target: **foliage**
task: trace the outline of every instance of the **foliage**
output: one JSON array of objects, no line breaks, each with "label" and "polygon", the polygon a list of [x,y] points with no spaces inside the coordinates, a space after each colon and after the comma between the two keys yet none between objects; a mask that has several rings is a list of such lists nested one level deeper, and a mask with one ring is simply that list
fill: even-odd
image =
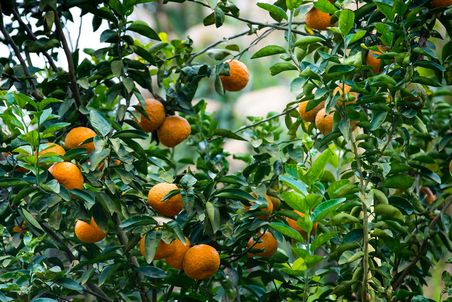
[{"label": "foliage", "polygon": [[[230,18],[246,23],[250,29],[231,38],[254,36],[253,46],[274,30],[285,34],[286,45],[262,45],[253,54],[249,65],[258,64],[261,58],[271,56],[274,62],[267,76],[295,70],[296,75],[290,85],[299,97],[280,114],[248,118],[249,123],[235,131],[219,127],[215,116],[206,112],[206,102],[192,102],[201,81],[209,81],[219,94],[224,94],[218,75],[228,73],[225,58],[246,56],[250,49],[219,42],[195,53],[190,39],[168,39],[168,33],[157,31],[144,22],[132,20],[131,14],[142,1],[0,1],[2,44],[11,51],[0,58],[1,90],[0,232],[2,242],[0,262],[0,301],[84,301],[89,294],[100,301],[231,301],[302,301],[429,301],[422,293],[433,266],[451,251],[450,216],[447,211],[452,201],[449,163],[452,159],[451,106],[452,63],[450,8],[432,8],[429,1],[406,1],[396,0],[359,2],[355,11],[341,1],[317,0],[315,8],[333,15],[336,24],[321,32],[306,28],[301,20],[313,4],[291,0],[257,4],[259,8],[267,11],[276,23],[262,23],[240,17],[240,10],[230,1],[164,1],[210,9],[203,24],[219,27]],[[162,261],[151,261],[159,239],[186,238],[193,244],[207,243],[220,251],[221,269],[210,279],[197,282]],[[166,113],[185,116],[193,129],[187,142],[171,150],[160,146],[156,134],[142,131],[135,120],[142,110],[135,100],[144,105],[143,89],[165,104]],[[162,220],[146,203],[148,189],[162,181],[177,183],[183,197],[184,209],[174,220]],[[98,49],[70,49],[63,27],[73,19],[74,8],[79,8],[82,16],[92,16],[93,32],[107,25],[99,37],[106,47]],[[62,143],[67,132],[75,126],[86,126],[96,130],[95,151],[90,154],[83,149],[68,150],[64,156],[37,155],[47,142]],[[309,101],[309,109],[325,100],[328,113],[335,108],[333,133],[321,136],[313,125],[303,123],[294,109],[299,101]],[[46,170],[52,163],[65,160],[78,164],[86,181],[83,190],[66,190]],[[278,253],[270,259],[248,257],[247,240],[260,231],[270,230],[279,242]],[[96,244],[82,244],[72,232],[77,219],[89,220],[91,216],[108,234],[106,239]],[[346,82],[360,96],[355,104],[339,105],[333,90]],[[375,75],[364,60],[367,50],[378,50],[377,45],[382,45],[383,71]],[[259,218],[267,194],[278,197],[283,203],[266,221]],[[227,154],[223,145],[231,139],[249,142],[250,154]],[[432,203],[427,203],[420,189],[428,186],[438,198]],[[230,171],[229,160],[233,157],[246,165],[242,171]],[[136,243],[146,234],[146,258],[141,256]],[[297,232],[287,224],[286,217],[294,218],[304,232]],[[450,274],[444,272],[445,287],[442,298],[450,294]],[[351,122],[358,122],[359,130],[352,131]],[[58,65],[66,59],[67,71]],[[301,218],[293,210],[306,214]],[[36,53],[42,61],[34,62]]]}]

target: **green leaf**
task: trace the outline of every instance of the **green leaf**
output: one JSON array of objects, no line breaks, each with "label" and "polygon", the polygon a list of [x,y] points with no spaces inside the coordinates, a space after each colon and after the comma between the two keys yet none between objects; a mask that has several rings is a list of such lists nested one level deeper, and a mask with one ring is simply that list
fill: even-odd
[{"label": "green leaf", "polygon": [[295,230],[286,224],[285,224],[281,222],[273,222],[268,225],[272,228],[285,236],[289,237],[296,240],[300,242],[304,242],[304,239],[299,232]]},{"label": "green leaf", "polygon": [[340,78],[344,75],[348,73],[354,72],[356,69],[356,67],[351,65],[333,65],[332,67],[328,69],[327,73],[324,75],[327,76],[329,78]]},{"label": "green leaf", "polygon": [[349,35],[348,34],[346,38],[347,44],[351,44],[358,41],[364,37],[366,35],[367,31],[362,29],[357,29],[355,33]]},{"label": "green leaf", "polygon": [[120,263],[116,263],[105,267],[102,271],[99,277],[99,282],[98,280],[99,286],[102,286],[121,266],[121,264]]},{"label": "green leaf", "polygon": [[64,279],[57,280],[57,283],[61,284],[62,286],[66,288],[74,291],[81,292],[83,291],[83,287],[77,282],[71,279],[67,278],[62,278]]},{"label": "green leaf", "polygon": [[343,36],[346,36],[351,30],[353,28],[354,22],[355,17],[354,12],[348,9],[344,9],[346,10],[341,10],[339,17],[339,28]]},{"label": "green leaf", "polygon": [[155,40],[160,41],[160,38],[157,33],[144,22],[142,21],[135,21],[126,29],[137,33],[138,33],[152,40]]},{"label": "green leaf", "polygon": [[89,118],[92,126],[103,136],[107,136],[111,130],[113,128],[112,127],[108,120],[100,113],[96,110],[92,109],[90,111],[90,116]]},{"label": "green leaf", "polygon": [[129,230],[135,227],[140,226],[154,225],[158,223],[150,216],[148,215],[137,215],[124,220],[119,226],[125,230]]},{"label": "green leaf", "polygon": [[122,73],[123,65],[122,60],[116,60],[111,62],[111,70],[113,75],[117,77],[119,77]]},{"label": "green leaf", "polygon": [[279,178],[280,182],[281,181],[296,191],[304,195],[306,195],[308,194],[307,187],[304,183],[298,180],[293,178],[294,177],[284,175],[280,175]]},{"label": "green leaf", "polygon": [[327,13],[334,14],[337,10],[337,8],[331,3],[327,0],[319,0],[314,3],[314,7],[322,11]]},{"label": "green leaf", "polygon": [[269,56],[277,54],[285,53],[286,51],[283,47],[276,45],[267,45],[255,53],[251,58],[252,59],[259,58],[267,56]]},{"label": "green leaf", "polygon": [[287,191],[280,194],[285,203],[291,208],[295,210],[297,210],[305,214],[308,210],[308,206],[306,202],[305,203],[305,198],[300,194],[296,192]]},{"label": "green leaf", "polygon": [[244,141],[248,141],[246,139],[227,129],[217,128],[216,130],[215,128],[214,134],[223,137],[238,140]]},{"label": "green leaf", "polygon": [[321,203],[316,207],[311,215],[311,220],[314,222],[319,221],[326,217],[336,206],[342,203],[347,199],[345,198],[335,198],[337,199],[332,199],[325,201]]},{"label": "green leaf", "polygon": [[216,233],[220,228],[220,213],[218,208],[213,205],[214,204],[210,202],[206,202],[206,209],[207,215],[211,224],[212,229],[213,233]]},{"label": "green leaf", "polygon": [[167,273],[161,269],[154,266],[141,266],[136,270],[141,273],[145,276],[149,277],[153,279],[162,279],[166,277],[167,275]]},{"label": "green leaf", "polygon": [[272,18],[276,20],[278,22],[282,22],[280,21],[284,19],[286,20],[289,18],[288,17],[286,13],[281,7],[267,3],[258,2],[257,5],[259,7],[267,11],[271,14]]},{"label": "green leaf", "polygon": [[325,41],[326,40],[322,37],[316,36],[304,36],[300,38],[294,43],[295,48],[296,47],[304,47],[310,44],[312,44]]},{"label": "green leaf", "polygon": [[22,211],[22,215],[24,218],[29,224],[42,231],[44,231],[39,223],[31,213],[26,210],[27,209],[22,208],[21,213]]},{"label": "green leaf", "polygon": [[215,194],[216,197],[221,198],[234,199],[247,201],[254,200],[256,199],[253,196],[246,192],[242,190],[238,189],[222,189]]},{"label": "green leaf", "polygon": [[401,174],[397,175],[393,175],[388,177],[384,180],[384,187],[389,188],[393,188],[406,189],[410,188],[414,181],[414,178],[406,174]]},{"label": "green leaf", "polygon": [[286,62],[282,62],[274,64],[270,68],[270,72],[272,76],[273,76],[285,71],[296,70],[297,70],[296,65],[295,67],[292,63]]},{"label": "green leaf", "polygon": [[286,0],[286,5],[289,10],[293,10],[298,8],[303,2],[303,0]]},{"label": "green leaf", "polygon": [[334,153],[329,149],[326,149],[323,153],[318,156],[318,157],[314,162],[304,177],[306,182],[308,182],[308,184],[312,184],[313,183],[320,178],[323,173],[324,170],[327,163],[334,157]]},{"label": "green leaf", "polygon": [[217,28],[221,26],[224,22],[225,18],[225,14],[223,10],[218,6],[216,6],[214,10],[214,13],[215,25]]},{"label": "green leaf", "polygon": [[370,129],[372,131],[378,129],[385,120],[387,115],[387,112],[385,111],[381,111],[379,112],[374,112],[374,114],[371,122]]}]

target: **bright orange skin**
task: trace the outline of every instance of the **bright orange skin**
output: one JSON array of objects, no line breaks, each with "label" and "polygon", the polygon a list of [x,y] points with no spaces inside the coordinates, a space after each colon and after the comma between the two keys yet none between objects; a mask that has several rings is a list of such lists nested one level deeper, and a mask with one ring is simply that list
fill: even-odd
[{"label": "bright orange skin", "polygon": [[[350,92],[351,87],[349,85],[340,83],[340,85],[336,87],[333,91],[333,95],[339,94],[341,96],[340,97],[337,102],[341,105],[348,104],[353,104],[357,101],[359,94],[355,92]],[[346,94],[351,94],[349,95],[353,96],[353,101],[348,101],[347,98]]]},{"label": "bright orange skin", "polygon": [[180,193],[171,197],[167,200],[162,200],[166,195],[173,190],[177,190],[178,188],[175,184],[165,183],[159,183],[151,188],[148,194],[148,204],[156,211],[160,214],[165,216],[172,217],[176,216],[183,208],[183,204],[182,197]]},{"label": "bright orange skin", "polygon": [[[172,251],[170,245],[171,244],[167,244],[162,240],[160,240],[155,252],[154,259],[157,260],[165,258],[171,255]],[[140,249],[141,255],[145,257],[145,236],[142,236],[140,242]]]},{"label": "bright orange skin", "polygon": [[84,180],[83,176],[79,168],[74,164],[70,162],[60,162],[52,165],[48,170],[53,177],[62,185],[67,189],[83,189]]},{"label": "bright orange skin", "polygon": [[164,145],[168,147],[174,147],[186,139],[191,133],[191,129],[190,125],[187,120],[181,117],[177,116],[171,116],[166,118],[161,126],[158,130],[158,137],[160,142]]},{"label": "bright orange skin", "polygon": [[55,143],[48,143],[44,150],[40,151],[39,154],[41,156],[45,154],[55,154],[59,156],[64,156],[66,152],[65,152],[64,148],[59,145]]},{"label": "bright orange skin", "polygon": [[170,243],[170,247],[172,251],[172,252],[166,259],[167,264],[174,268],[178,269],[182,269],[183,265],[184,256],[190,247],[190,243],[188,239],[186,239],[186,244],[183,244],[181,240],[177,239]]},{"label": "bright orange skin", "polygon": [[308,104],[308,101],[305,101],[300,103],[298,109],[300,116],[304,122],[315,122],[315,118],[318,112],[319,111],[324,107],[325,103],[326,102],[322,102],[310,110],[306,112],[306,108]]},{"label": "bright orange skin", "polygon": [[255,242],[253,238],[253,237],[249,239],[247,246],[249,248],[251,248],[251,250],[263,250],[260,252],[250,252],[249,251],[248,256],[252,257],[253,256],[257,256],[266,258],[270,258],[275,254],[278,247],[278,242],[271,233],[271,232],[266,231],[261,237],[259,233],[256,237],[260,237],[258,242],[256,244]]},{"label": "bright orange skin", "polygon": [[273,207],[273,210],[278,209],[279,209],[280,205],[281,205],[281,201],[277,197],[269,195],[267,195],[270,199],[272,203]]},{"label": "bright orange skin", "polygon": [[187,276],[193,279],[200,280],[206,279],[210,277],[215,274],[218,270],[220,265],[220,258],[219,254],[216,249],[208,245],[204,244],[200,244],[192,247],[186,252],[183,261],[183,269]]},{"label": "bright orange skin", "polygon": [[145,99],[145,110],[148,116],[141,115],[141,118],[139,124],[142,129],[147,132],[152,132],[158,129],[161,125],[165,119],[165,109],[163,105],[160,101],[153,99]]},{"label": "bright orange skin", "polygon": [[380,45],[376,47],[380,50],[379,51],[375,51],[371,50],[368,51],[366,59],[367,65],[371,66],[374,73],[379,73],[381,70],[381,59],[380,59],[376,57],[382,54],[382,48]]},{"label": "bright orange skin", "polygon": [[425,201],[429,204],[431,204],[437,200],[437,196],[432,192],[430,188],[426,187],[422,187],[420,190],[421,193],[425,194]]},{"label": "bright orange skin", "polygon": [[75,227],[75,234],[78,239],[83,242],[88,243],[94,243],[100,241],[106,237],[106,233],[100,229],[92,217],[90,223],[88,223],[82,220],[77,220]]},{"label": "bright orange skin", "polygon": [[[265,208],[258,209],[266,214],[264,214],[256,217],[262,220],[267,220],[272,213],[273,211],[274,206],[270,196],[266,195],[265,198],[267,202],[267,207]],[[250,206],[245,206],[245,211],[249,211]],[[254,195],[254,194],[255,193],[251,194]]]},{"label": "bright orange skin", "polygon": [[431,3],[432,7],[436,8],[441,7],[447,7],[452,5],[452,0],[432,0]]},{"label": "bright orange skin", "polygon": [[327,29],[327,27],[331,26],[331,20],[332,18],[330,14],[323,12],[317,8],[313,8],[306,14],[305,18],[305,22],[308,27],[311,28],[319,30],[323,30]]},{"label": "bright orange skin", "polygon": [[220,75],[220,79],[222,83],[223,87],[226,91],[238,91],[243,89],[247,84],[249,80],[249,72],[245,64],[237,60],[234,59],[227,62],[229,66],[229,75]]},{"label": "bright orange skin", "polygon": [[332,112],[327,115],[326,116],[326,112],[324,108],[323,108],[316,114],[315,124],[318,129],[322,134],[326,135],[330,133],[332,131],[333,127],[333,121],[334,113]]},{"label": "bright orange skin", "polygon": [[[304,230],[303,231],[299,225],[298,227],[297,221],[293,219],[289,218],[286,218],[287,223],[288,221],[289,226],[301,233],[304,238],[306,238],[306,233]],[[318,225],[318,223],[314,223],[311,233],[311,234],[316,232]],[[300,212],[301,211],[294,210],[295,213],[302,217],[304,217],[304,213]]]},{"label": "bright orange skin", "polygon": [[95,147],[93,142],[82,144],[85,141],[90,138],[96,137],[96,133],[91,129],[86,127],[78,127],[71,129],[66,136],[64,143],[67,149],[83,148],[86,149],[88,153],[89,153],[93,152]]}]

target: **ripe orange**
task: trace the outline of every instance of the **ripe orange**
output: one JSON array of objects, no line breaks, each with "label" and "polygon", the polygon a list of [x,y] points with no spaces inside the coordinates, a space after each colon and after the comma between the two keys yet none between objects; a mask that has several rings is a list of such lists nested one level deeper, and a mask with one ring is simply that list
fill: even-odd
[{"label": "ripe orange", "polygon": [[186,252],[183,261],[183,269],[187,276],[193,279],[200,280],[206,279],[210,277],[215,274],[218,270],[220,265],[220,258],[219,254],[216,249],[208,245],[204,244],[200,244],[192,247]]},{"label": "ripe orange", "polygon": [[324,30],[328,27],[332,25],[331,23],[331,19],[332,19],[331,15],[320,10],[316,8],[313,8],[306,14],[305,19],[305,24],[310,28],[316,29],[319,30]]},{"label": "ripe orange", "polygon": [[279,208],[281,204],[281,200],[278,198],[274,196],[268,195],[267,195],[270,199],[272,203],[273,207],[274,210]]},{"label": "ripe orange", "polygon": [[181,194],[179,193],[173,196],[167,200],[162,200],[166,195],[173,190],[177,190],[178,188],[175,184],[165,183],[159,183],[151,188],[148,194],[148,204],[158,213],[169,217],[173,217],[177,215],[183,208],[183,203]]},{"label": "ripe orange", "polygon": [[[266,258],[271,258],[275,253],[278,247],[278,243],[277,241],[271,233],[267,231],[263,235],[260,233],[255,236],[260,237],[258,241],[256,242],[253,237],[249,239],[247,246],[247,247],[252,250],[247,254],[251,257],[254,256],[258,256]],[[263,250],[261,251],[252,251],[254,250]]]},{"label": "ripe orange", "polygon": [[[340,97],[339,96],[338,103],[339,105],[348,104],[352,104],[356,103],[357,100],[359,95],[355,92],[350,92],[351,87],[349,85],[341,83],[340,85],[336,87],[333,91],[333,96],[339,93]],[[354,100],[349,99],[352,95],[353,99]]]},{"label": "ripe orange", "polygon": [[316,114],[315,124],[318,129],[322,134],[326,135],[330,133],[332,131],[333,127],[333,122],[334,112],[332,112],[327,115],[326,114],[325,108],[323,108]]},{"label": "ripe orange", "polygon": [[377,58],[377,56],[381,55],[383,50],[381,45],[379,45],[376,47],[380,50],[379,51],[375,51],[371,50],[368,51],[366,59],[367,65],[371,66],[374,73],[379,73],[381,69],[381,59]]},{"label": "ripe orange", "polygon": [[79,168],[74,164],[70,162],[60,162],[52,165],[48,170],[53,177],[61,184],[67,189],[83,189],[84,180],[83,176]]},{"label": "ripe orange", "polygon": [[[154,259],[157,260],[165,258],[169,256],[172,252],[171,247],[170,249],[170,244],[166,244],[163,240],[160,240],[155,252]],[[140,242],[140,251],[142,256],[145,256],[145,236],[142,236]]]},{"label": "ripe orange", "polygon": [[153,99],[145,99],[145,110],[148,116],[141,115],[141,120],[140,118],[139,124],[142,129],[147,132],[152,132],[158,129],[161,125],[165,119],[165,109],[163,105],[160,101]]},{"label": "ripe orange", "polygon": [[324,107],[325,103],[326,102],[322,102],[320,103],[316,106],[308,111],[306,111],[306,108],[308,104],[308,101],[304,101],[299,104],[299,106],[298,110],[301,117],[303,121],[308,122],[315,122],[315,118],[318,112],[319,111]]},{"label": "ripe orange", "polygon": [[191,129],[190,125],[187,120],[181,117],[177,116],[168,116],[164,121],[160,128],[158,130],[158,137],[160,142],[164,145],[168,147],[173,147],[177,145],[186,139],[191,133]]},{"label": "ripe orange", "polygon": [[90,223],[88,223],[82,220],[77,220],[76,224],[75,225],[75,234],[78,239],[83,242],[88,243],[92,243],[97,242],[105,238],[106,237],[106,233],[100,229],[96,223],[93,218],[91,218]]},{"label": "ripe orange", "polygon": [[183,244],[181,240],[177,239],[170,243],[170,247],[172,251],[172,252],[166,259],[167,264],[177,269],[182,269],[184,256],[190,247],[190,243],[188,239],[186,239],[186,244]]},{"label": "ripe orange", "polygon": [[[286,218],[287,223],[288,221],[289,226],[301,233],[304,238],[306,238],[306,232],[299,226],[298,225],[296,220],[290,218]],[[318,223],[314,223],[311,233],[311,234],[316,232],[318,225]],[[301,211],[294,210],[295,213],[302,217],[304,217],[304,213],[300,212]]]},{"label": "ripe orange", "polygon": [[432,7],[436,8],[441,7],[447,7],[452,5],[452,0],[432,0],[431,3]]},{"label": "ripe orange", "polygon": [[419,191],[425,195],[425,201],[429,204],[431,204],[437,200],[437,196],[432,192],[430,188],[426,187],[422,187]]},{"label": "ripe orange", "polygon": [[[273,211],[273,203],[271,199],[267,194],[265,197],[265,198],[267,202],[267,207],[263,208],[259,208],[259,211],[264,212],[264,214],[256,217],[262,220],[265,220],[269,218]],[[245,206],[245,211],[249,211],[250,207],[251,206]],[[254,192],[252,195],[255,196]],[[251,203],[252,205],[252,202]]]},{"label": "ripe orange", "polygon": [[234,59],[227,62],[229,66],[229,75],[220,75],[220,79],[222,83],[223,87],[226,91],[238,91],[243,89],[247,84],[249,80],[249,72],[245,64],[237,60]]},{"label": "ripe orange", "polygon": [[90,138],[92,138],[96,136],[96,134],[92,129],[84,127],[78,127],[71,129],[66,136],[64,143],[66,147],[66,148],[71,149],[78,148],[82,148],[86,149],[88,153],[90,153],[94,151],[94,143],[92,142],[87,143],[83,144],[83,142]]},{"label": "ripe orange", "polygon": [[24,232],[24,228],[20,226],[16,225],[12,228],[12,232],[15,233],[22,233]]},{"label": "ripe orange", "polygon": [[51,154],[60,156],[64,156],[66,152],[65,152],[64,148],[59,145],[55,143],[47,143],[47,145],[44,149],[39,152],[40,157],[41,156],[45,154]]}]

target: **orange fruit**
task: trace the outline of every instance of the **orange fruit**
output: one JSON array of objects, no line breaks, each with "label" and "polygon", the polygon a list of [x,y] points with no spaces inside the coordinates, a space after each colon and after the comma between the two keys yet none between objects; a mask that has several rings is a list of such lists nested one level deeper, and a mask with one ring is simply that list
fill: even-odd
[{"label": "orange fruit", "polygon": [[206,279],[210,277],[215,274],[218,270],[220,265],[220,258],[219,254],[216,249],[211,246],[204,244],[200,244],[192,247],[187,250],[183,259],[183,269],[187,276],[193,279],[200,280]]},{"label": "orange fruit", "polygon": [[279,208],[281,204],[281,200],[278,198],[274,196],[268,195],[267,195],[270,199],[272,203],[273,207],[274,210]]},{"label": "orange fruit", "polygon": [[[267,202],[267,207],[263,208],[259,208],[258,210],[265,213],[262,215],[256,217],[262,220],[265,220],[269,218],[273,211],[273,203],[271,199],[267,194],[265,197],[265,198]],[[245,211],[249,211],[250,206],[245,206]],[[250,194],[254,196],[256,197],[254,193]],[[250,203],[253,204],[253,202]]]},{"label": "orange fruit", "polygon": [[186,139],[191,133],[191,129],[190,125],[187,120],[181,117],[177,116],[168,116],[164,121],[161,126],[158,130],[158,137],[160,142],[164,145],[168,147],[173,147],[177,145]]},{"label": "orange fruit", "polygon": [[367,65],[371,66],[374,73],[379,73],[381,69],[381,59],[380,59],[376,57],[382,54],[382,46],[378,45],[377,48],[380,50],[378,51],[369,50],[366,58]]},{"label": "orange fruit", "polygon": [[229,66],[229,75],[220,75],[220,79],[222,83],[223,87],[226,91],[238,91],[243,89],[247,84],[249,80],[249,72],[245,64],[237,60],[234,59],[226,62]]},{"label": "orange fruit", "polygon": [[431,3],[432,7],[436,8],[441,7],[447,7],[452,5],[452,0],[432,0]]},{"label": "orange fruit", "polygon": [[[340,96],[337,102],[341,105],[346,104],[352,104],[356,103],[357,100],[359,95],[355,92],[350,92],[351,87],[349,85],[341,83],[340,85],[336,87],[333,91],[333,96],[339,93]],[[353,96],[353,100],[349,100],[347,95],[349,95]]]},{"label": "orange fruit", "polygon": [[77,220],[76,224],[75,225],[75,234],[78,239],[83,242],[88,243],[94,243],[100,241],[106,237],[106,233],[100,229],[96,223],[93,218],[91,218],[90,223],[88,223],[82,220]]},{"label": "orange fruit", "polygon": [[331,19],[332,19],[331,15],[320,10],[316,8],[313,8],[306,14],[305,19],[305,24],[310,28],[320,30],[324,30],[328,27],[332,25],[331,23]]},{"label": "orange fruit", "polygon": [[305,101],[300,103],[298,109],[300,116],[304,122],[315,122],[315,118],[318,112],[319,111],[324,107],[325,103],[323,101],[313,108],[308,111],[306,111],[306,108],[308,104],[308,101]]},{"label": "orange fruit", "polygon": [[[267,231],[263,235],[260,233],[256,236],[260,239],[256,242],[253,237],[249,239],[247,246],[247,247],[252,250],[247,254],[251,257],[254,256],[258,256],[266,258],[270,258],[274,255],[276,251],[278,246],[278,242],[277,241],[271,233]],[[260,251],[252,251],[254,250],[262,250]]]},{"label": "orange fruit", "polygon": [[47,145],[44,149],[39,152],[40,157],[41,156],[45,154],[51,154],[60,156],[64,156],[66,152],[65,152],[64,148],[59,145],[55,143],[47,143]]},{"label": "orange fruit", "polygon": [[62,185],[67,189],[83,189],[84,180],[83,176],[79,168],[74,164],[70,162],[60,162],[52,165],[48,170],[53,177]]},{"label": "orange fruit", "polygon": [[162,103],[155,99],[145,99],[145,110],[148,116],[148,117],[141,114],[141,118],[139,124],[142,129],[147,132],[152,132],[158,129],[161,125],[165,119],[165,109]]},{"label": "orange fruit", "polygon": [[437,200],[437,196],[432,192],[430,188],[426,187],[422,187],[419,191],[425,195],[425,201],[429,204],[431,204]]},{"label": "orange fruit", "polygon": [[173,196],[167,200],[162,200],[166,195],[173,190],[178,190],[178,188],[175,184],[165,183],[159,183],[151,188],[148,194],[148,203],[154,210],[160,214],[165,216],[172,217],[176,216],[183,208],[183,203],[181,194],[179,193]]},{"label": "orange fruit", "polygon": [[66,136],[65,140],[64,141],[66,148],[71,149],[78,148],[82,148],[86,149],[88,153],[90,153],[94,151],[94,143],[92,142],[86,143],[82,143],[87,140],[96,136],[96,134],[92,129],[85,127],[77,127],[72,129],[71,129]]},{"label": "orange fruit", "polygon": [[25,230],[21,227],[17,225],[16,225],[12,228],[12,232],[15,233],[23,233],[24,231]]},{"label": "orange fruit", "polygon": [[330,133],[332,131],[333,127],[333,122],[334,112],[332,112],[327,115],[326,116],[325,108],[323,108],[316,114],[315,124],[318,129],[322,134],[326,135]]},{"label": "orange fruit", "polygon": [[[170,244],[166,244],[163,240],[160,240],[155,252],[154,259],[157,260],[165,258],[171,254],[172,252],[171,247],[170,249]],[[142,236],[140,242],[140,251],[142,256],[145,256],[145,236]]]},{"label": "orange fruit", "polygon": [[[292,228],[301,233],[304,238],[306,238],[306,233],[304,230],[303,231],[299,225],[298,227],[297,221],[293,219],[289,218],[286,218],[286,220],[291,228]],[[311,234],[316,232],[318,225],[318,223],[314,223],[311,233]],[[295,213],[302,217],[304,217],[304,213],[300,212],[301,211],[294,210]]]},{"label": "orange fruit", "polygon": [[186,244],[183,244],[181,240],[177,239],[170,243],[170,248],[172,252],[166,259],[167,264],[174,268],[178,269],[182,269],[183,265],[183,260],[186,253],[190,247],[190,243],[188,239],[186,239]]}]

